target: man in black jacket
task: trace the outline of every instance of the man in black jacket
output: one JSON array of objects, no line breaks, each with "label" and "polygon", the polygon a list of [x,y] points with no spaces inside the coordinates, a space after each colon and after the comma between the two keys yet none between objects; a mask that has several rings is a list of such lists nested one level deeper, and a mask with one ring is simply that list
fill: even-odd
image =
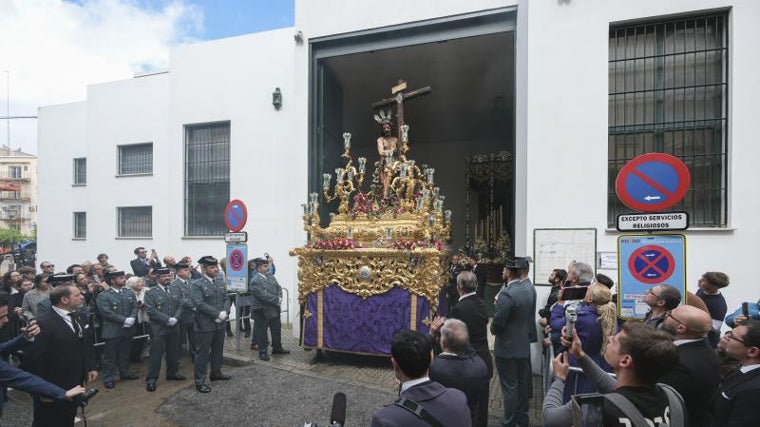
[{"label": "man in black jacket", "polygon": [[720,361],[716,353],[709,345],[706,339],[707,335],[711,328],[711,321],[709,313],[692,306],[682,305],[665,313],[661,328],[673,335],[679,358],[679,365],[659,381],[671,385],[683,397],[690,427],[706,427],[711,425],[709,406],[712,396],[711,390],[716,390],[720,379]]},{"label": "man in black jacket", "polygon": [[[441,329],[440,343],[443,350],[432,362],[429,375],[431,380],[439,383],[445,387],[454,388],[463,392],[467,398],[467,402],[470,412],[473,426],[482,425],[487,425],[488,388],[489,388],[490,376],[485,363],[473,350],[469,344],[468,329],[464,322],[457,319],[447,319]],[[485,411],[479,411],[480,406],[485,406]],[[485,414],[486,419],[482,419],[481,413]]]},{"label": "man in black jacket", "polygon": [[[72,285],[62,285],[53,289],[50,294],[51,310],[40,315],[36,320],[42,331],[27,349],[23,368],[60,387],[67,389],[93,381],[97,378],[94,356],[94,339],[93,332],[82,315],[76,311],[82,304],[84,299],[79,289]],[[55,401],[35,396],[33,427],[60,426],[73,426],[77,407],[76,403]]]},{"label": "man in black jacket", "polygon": [[760,402],[760,321],[748,320],[725,334],[723,339],[726,340],[726,354],[738,360],[741,364],[739,371],[725,379],[720,385],[712,405],[713,427],[749,427],[758,425],[758,402]]}]

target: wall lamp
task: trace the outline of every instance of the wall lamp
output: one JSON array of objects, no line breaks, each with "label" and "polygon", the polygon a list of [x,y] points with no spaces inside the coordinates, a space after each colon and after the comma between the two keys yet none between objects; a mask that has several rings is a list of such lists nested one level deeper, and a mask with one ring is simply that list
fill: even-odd
[{"label": "wall lamp", "polygon": [[276,110],[279,110],[282,106],[282,95],[281,91],[279,87],[278,86],[272,94],[272,103]]}]

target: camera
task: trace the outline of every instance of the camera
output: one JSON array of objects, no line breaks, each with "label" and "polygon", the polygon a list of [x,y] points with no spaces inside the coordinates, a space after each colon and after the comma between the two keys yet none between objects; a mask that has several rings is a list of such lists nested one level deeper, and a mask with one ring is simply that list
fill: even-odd
[{"label": "camera", "polygon": [[566,310],[566,315],[565,338],[571,340],[573,337],[573,330],[575,329],[575,325],[577,320],[577,314],[575,306],[569,306]]},{"label": "camera", "polygon": [[749,303],[747,302],[743,302],[741,307],[742,315],[748,318],[749,318]]},{"label": "camera", "polygon": [[264,255],[267,260],[270,258],[270,255],[267,253],[264,254]]},{"label": "camera", "polygon": [[82,395],[76,397],[75,400],[78,405],[85,408],[88,404],[90,399],[94,396],[99,393],[98,387],[92,386],[85,391]]}]

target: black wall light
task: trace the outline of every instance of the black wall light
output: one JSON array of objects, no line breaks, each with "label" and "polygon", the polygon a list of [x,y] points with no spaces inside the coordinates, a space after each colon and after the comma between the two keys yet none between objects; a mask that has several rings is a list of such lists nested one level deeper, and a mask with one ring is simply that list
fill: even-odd
[{"label": "black wall light", "polygon": [[282,95],[281,91],[279,87],[278,86],[272,94],[272,103],[276,110],[280,109],[282,105]]}]

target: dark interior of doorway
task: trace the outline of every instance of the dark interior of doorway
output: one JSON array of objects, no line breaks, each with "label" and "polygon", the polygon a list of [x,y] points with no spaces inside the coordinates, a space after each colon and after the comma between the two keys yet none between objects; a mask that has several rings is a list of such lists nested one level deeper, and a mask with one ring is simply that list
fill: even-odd
[{"label": "dark interior of doorway", "polygon": [[[454,226],[452,232],[452,248],[464,247],[468,236],[470,245],[474,243],[478,223],[488,216],[489,210],[502,206],[501,228],[514,236],[512,164],[498,163],[497,175],[510,177],[506,182],[498,183],[493,194],[495,206],[491,206],[491,192],[487,185],[477,185],[465,178],[466,159],[482,154],[514,151],[514,34],[508,31],[436,42],[322,58],[318,61],[317,68],[321,74],[320,100],[315,104],[325,111],[318,112],[317,126],[323,130],[319,176],[341,166],[339,157],[342,150],[342,132],[352,133],[352,153],[355,158],[363,156],[368,158],[368,166],[378,158],[375,141],[379,134],[379,126],[373,119],[372,103],[391,96],[391,88],[401,79],[407,82],[409,90],[431,85],[432,94],[405,104],[406,123],[410,126],[410,150],[406,157],[436,169],[436,183],[446,197],[445,208],[454,212]],[[470,186],[469,233],[465,232],[467,203],[465,193]]]}]

